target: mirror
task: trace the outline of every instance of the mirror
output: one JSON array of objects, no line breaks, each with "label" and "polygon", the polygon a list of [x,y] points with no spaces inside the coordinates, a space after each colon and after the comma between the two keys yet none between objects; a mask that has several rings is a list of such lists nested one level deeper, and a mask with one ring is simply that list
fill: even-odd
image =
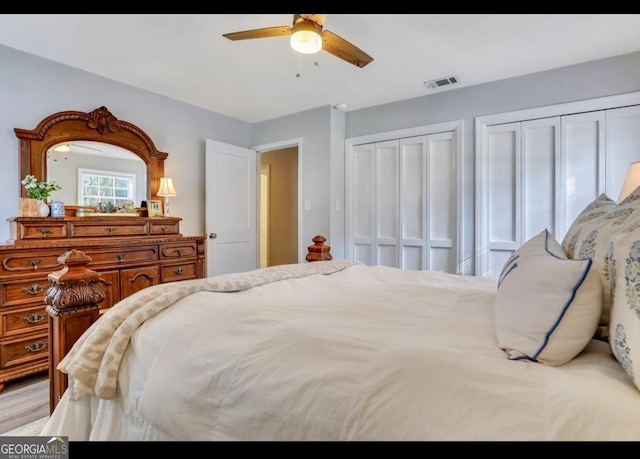
[{"label": "mirror", "polygon": [[[67,204],[75,204],[81,206],[88,206],[96,203],[81,200],[82,174],[95,173],[105,175],[125,178],[132,189],[121,189],[120,197],[126,192],[131,192],[130,200],[136,207],[140,206],[141,201],[148,199],[146,184],[147,167],[140,157],[125,149],[111,144],[89,141],[76,141],[57,144],[47,151],[47,181],[55,181],[62,186],[62,189],[54,192],[52,197]],[[115,200],[106,198],[103,202],[110,202]]]},{"label": "mirror", "polygon": [[[160,179],[164,174],[164,160],[168,157],[168,153],[158,151],[149,136],[134,124],[120,120],[113,116],[106,107],[102,106],[90,112],[66,111],[53,114],[45,118],[32,130],[13,128],[19,140],[19,181],[29,174],[34,175],[38,180],[53,179],[62,184],[63,178],[50,174],[49,168],[58,169],[47,161],[51,148],[61,144],[75,144],[93,147],[118,156],[122,155],[124,150],[132,154],[131,158],[138,158],[144,165],[146,176],[139,188],[144,190],[143,194],[136,193],[140,200],[162,199],[156,196]],[[68,174],[76,177],[73,185],[63,185],[63,189],[55,193],[57,198],[70,205],[72,199],[75,205],[76,198],[62,198],[62,193],[68,187],[72,187],[75,196],[77,188],[77,169]],[[21,197],[28,197],[25,188],[19,183]],[[52,163],[63,162],[64,160],[52,161]]]}]

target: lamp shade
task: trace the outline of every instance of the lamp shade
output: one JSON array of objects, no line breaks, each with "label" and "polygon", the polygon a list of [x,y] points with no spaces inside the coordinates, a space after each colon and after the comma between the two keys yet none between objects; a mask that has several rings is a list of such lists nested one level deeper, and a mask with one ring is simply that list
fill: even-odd
[{"label": "lamp shade", "polygon": [[172,178],[166,177],[162,177],[160,180],[160,185],[156,196],[176,196],[176,192],[172,182]]},{"label": "lamp shade", "polygon": [[618,204],[623,200],[640,185],[640,161],[630,164],[627,174],[619,195],[618,200]]},{"label": "lamp shade", "polygon": [[322,47],[322,39],[319,25],[311,21],[301,21],[293,25],[292,29],[292,33],[290,41],[291,47],[296,51],[303,54],[312,54],[318,52]]}]

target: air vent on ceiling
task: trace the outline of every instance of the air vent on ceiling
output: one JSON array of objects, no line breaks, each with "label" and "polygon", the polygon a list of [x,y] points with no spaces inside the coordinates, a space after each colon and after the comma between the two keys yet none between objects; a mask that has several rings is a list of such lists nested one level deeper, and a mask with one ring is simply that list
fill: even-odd
[{"label": "air vent on ceiling", "polygon": [[457,83],[459,79],[455,76],[451,76],[449,77],[445,77],[434,80],[428,81],[424,83],[427,88],[430,89],[434,89],[445,86]]}]

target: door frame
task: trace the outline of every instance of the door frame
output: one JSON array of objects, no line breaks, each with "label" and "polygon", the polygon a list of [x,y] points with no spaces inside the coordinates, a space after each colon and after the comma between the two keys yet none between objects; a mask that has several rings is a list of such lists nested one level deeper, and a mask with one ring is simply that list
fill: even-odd
[{"label": "door frame", "polygon": [[[298,216],[297,229],[298,263],[305,261],[306,254],[304,252],[306,248],[302,239],[303,222],[302,218],[303,214],[302,203],[302,175],[303,141],[302,137],[298,137],[292,139],[279,141],[250,147],[250,149],[255,150],[257,154],[256,174],[257,190],[257,221],[260,222],[261,214],[261,206],[259,205],[261,197],[261,189],[260,185],[261,175],[261,154],[271,151],[294,147],[297,147],[298,157],[297,184],[297,204]],[[260,232],[260,225],[257,225],[256,244],[257,250],[256,254],[258,265],[259,265],[261,247]]]}]

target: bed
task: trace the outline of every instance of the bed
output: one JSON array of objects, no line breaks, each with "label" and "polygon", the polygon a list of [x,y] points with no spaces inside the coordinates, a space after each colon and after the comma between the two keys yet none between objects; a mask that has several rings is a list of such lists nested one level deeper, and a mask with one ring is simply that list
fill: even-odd
[{"label": "bed", "polygon": [[41,435],[68,436],[71,441],[149,440],[154,441],[295,441],[435,440],[439,441],[640,440],[640,387],[633,371],[634,349],[640,349],[636,295],[640,284],[640,217],[634,216],[640,189],[619,204],[602,195],[580,214],[561,242],[545,229],[523,244],[506,263],[499,277],[465,276],[432,271],[411,271],[382,266],[368,266],[353,260],[329,260],[265,268],[252,271],[149,287],[119,302],[91,325],[57,367],[68,376],[68,386]]}]

